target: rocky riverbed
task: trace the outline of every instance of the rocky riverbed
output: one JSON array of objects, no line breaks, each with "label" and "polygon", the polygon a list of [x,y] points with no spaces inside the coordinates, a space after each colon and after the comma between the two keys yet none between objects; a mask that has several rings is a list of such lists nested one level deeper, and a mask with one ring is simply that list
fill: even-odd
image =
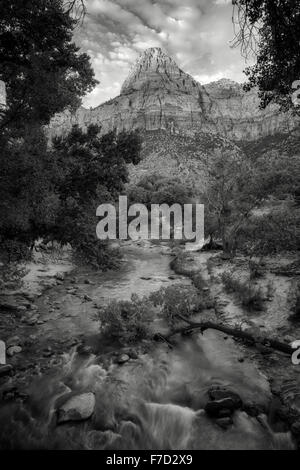
[{"label": "rocky riverbed", "polygon": [[[298,416],[297,397],[299,372],[287,357],[272,352],[260,351],[255,347],[250,348],[219,332],[210,330],[190,337],[178,337],[172,350],[165,344],[146,340],[134,345],[122,346],[116,341],[108,340],[100,333],[99,308],[113,299],[120,300],[129,299],[133,292],[143,297],[164,286],[180,283],[191,284],[190,273],[200,271],[207,280],[216,304],[216,312],[207,311],[226,322],[251,321],[254,327],[265,322],[265,329],[272,328],[266,313],[246,320],[232,299],[226,298],[216,274],[230,262],[221,259],[217,253],[195,253],[188,255],[177,275],[170,267],[172,253],[168,246],[125,243],[122,247],[123,261],[119,270],[103,273],[81,268],[72,269],[67,257],[52,263],[38,263],[31,267],[22,290],[2,297],[0,339],[6,341],[7,360],[11,370],[3,369],[0,384],[1,399],[0,416],[3,424],[0,440],[1,448],[98,448],[102,449],[127,448],[198,449],[209,448],[291,448],[296,446]],[[287,337],[291,329],[286,321],[286,331],[280,331]],[[294,329],[293,334],[295,339],[298,332]]]}]

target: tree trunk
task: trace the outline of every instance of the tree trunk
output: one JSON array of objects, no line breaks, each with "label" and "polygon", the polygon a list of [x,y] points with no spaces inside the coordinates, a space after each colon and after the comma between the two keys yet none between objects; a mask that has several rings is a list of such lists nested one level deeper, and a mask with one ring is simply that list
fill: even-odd
[{"label": "tree trunk", "polygon": [[208,321],[197,323],[191,321],[180,315],[176,315],[181,319],[186,322],[190,326],[179,328],[173,331],[169,335],[165,336],[160,334],[156,335],[158,340],[160,338],[170,345],[171,344],[169,340],[171,337],[177,334],[186,334],[198,329],[202,332],[208,329],[213,329],[224,333],[233,336],[233,337],[242,339],[254,344],[259,344],[264,346],[269,347],[277,351],[292,355],[295,350],[288,344],[281,342],[277,339],[265,337],[255,337],[255,335],[249,332],[241,330],[237,328],[228,327],[224,325]]}]

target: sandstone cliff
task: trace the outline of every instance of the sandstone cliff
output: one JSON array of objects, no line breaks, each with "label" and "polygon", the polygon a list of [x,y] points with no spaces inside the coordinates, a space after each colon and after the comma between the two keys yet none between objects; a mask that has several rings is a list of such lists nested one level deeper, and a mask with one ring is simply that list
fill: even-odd
[{"label": "sandstone cliff", "polygon": [[171,134],[192,135],[198,132],[220,134],[226,138],[239,141],[244,140],[253,140],[269,135],[280,133],[287,133],[297,126],[299,121],[289,114],[280,113],[277,107],[273,105],[264,110],[259,110],[259,100],[255,90],[246,93],[240,84],[225,79],[203,86],[178,67],[174,61],[159,48],[151,48],[144,51],[134,65],[123,85],[119,96],[93,109],[80,108],[73,115],[67,112],[56,116],[52,121],[49,127],[49,135],[53,136],[69,130],[74,123],[84,128],[92,123],[98,124],[104,133],[114,129],[118,131],[125,129],[129,130],[137,128],[150,131],[155,130],[164,130]]}]

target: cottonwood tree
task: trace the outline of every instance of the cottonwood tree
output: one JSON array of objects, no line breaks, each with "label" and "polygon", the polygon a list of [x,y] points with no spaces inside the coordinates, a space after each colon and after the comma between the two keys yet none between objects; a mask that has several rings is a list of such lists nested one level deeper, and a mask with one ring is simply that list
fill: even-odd
[{"label": "cottonwood tree", "polygon": [[246,57],[253,55],[256,59],[256,63],[245,70],[248,80],[246,90],[257,85],[262,107],[266,107],[271,102],[276,102],[285,108],[292,108],[299,112],[299,108],[292,105],[293,82],[300,80],[300,57],[299,53],[300,43],[300,5],[299,0],[232,0],[233,6],[233,18],[236,34],[233,45],[241,48],[242,55]]},{"label": "cottonwood tree", "polygon": [[48,150],[43,128],[54,114],[67,108],[74,109],[80,104],[82,96],[93,88],[96,82],[89,58],[86,54],[82,53],[73,41],[73,32],[78,23],[75,1],[68,5],[62,0],[13,0],[9,2],[0,0],[0,79],[6,83],[7,103],[1,115],[0,130],[0,146],[1,150],[0,169],[0,238],[2,250],[7,251],[8,246],[13,251],[18,251],[22,256],[37,237],[47,235],[55,223],[60,202],[57,185],[58,174],[56,164]]},{"label": "cottonwood tree", "polygon": [[103,136],[99,135],[100,128],[91,124],[85,132],[77,126],[74,126],[68,135],[54,139],[51,152],[53,160],[56,164],[58,178],[56,180],[55,191],[59,196],[60,206],[57,214],[55,226],[47,239],[52,239],[62,243],[69,243],[75,250],[78,258],[90,262],[96,266],[100,265],[105,266],[110,264],[109,254],[106,249],[107,243],[96,239],[96,226],[98,221],[96,217],[96,210],[99,205],[105,202],[114,203],[120,193],[124,190],[128,177],[127,163],[137,164],[140,159],[140,140],[137,132],[121,133],[111,132]]},{"label": "cottonwood tree", "polygon": [[7,101],[6,113],[0,124],[0,130],[7,127],[22,128],[30,122],[39,123],[43,125],[47,124],[53,115],[67,108],[78,108],[82,96],[93,88],[97,82],[87,54],[81,52],[73,40],[73,34],[77,21],[72,15],[72,4],[68,8],[63,0],[14,0],[10,1],[0,0],[0,79],[6,83]]},{"label": "cottonwood tree", "polygon": [[205,230],[207,235],[214,236],[221,238],[224,251],[233,255],[237,247],[238,237],[242,227],[246,227],[255,210],[261,210],[263,205],[271,196],[283,198],[289,197],[293,200],[295,196],[295,190],[299,183],[299,164],[297,159],[289,159],[288,165],[285,159],[263,156],[254,162],[246,158],[245,155],[226,151],[216,151],[214,155],[206,162],[207,186],[202,198],[205,205]]}]

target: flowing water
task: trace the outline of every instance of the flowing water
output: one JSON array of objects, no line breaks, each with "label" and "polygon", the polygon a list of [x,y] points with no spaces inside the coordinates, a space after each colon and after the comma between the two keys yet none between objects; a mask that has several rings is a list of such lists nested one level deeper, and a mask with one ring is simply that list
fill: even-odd
[{"label": "flowing water", "polygon": [[[218,332],[210,331],[179,339],[171,351],[166,344],[157,343],[154,347],[123,365],[116,364],[112,357],[107,361],[107,351],[118,345],[105,346],[99,333],[99,324],[92,302],[82,302],[81,297],[66,294],[65,285],[53,289],[39,300],[39,308],[47,322],[39,326],[38,349],[53,340],[62,343],[69,337],[81,334],[88,344],[97,345],[95,354],[79,355],[75,347],[64,353],[58,365],[53,365],[47,373],[41,373],[29,387],[30,400],[25,403],[6,404],[0,412],[1,427],[0,438],[2,447],[27,448],[99,449],[293,449],[290,433],[274,433],[264,415],[257,419],[249,416],[244,412],[235,412],[232,425],[225,431],[205,414],[203,408],[207,400],[207,390],[213,385],[225,386],[237,392],[244,402],[265,405],[269,402],[271,396],[267,380],[249,360],[239,361],[243,347]],[[175,275],[169,268],[170,256],[160,247],[130,247],[124,248],[124,263],[119,271],[106,273],[93,273],[80,270],[76,275],[76,281],[79,291],[90,296],[100,304],[113,299],[129,299],[132,293],[147,295],[163,286],[178,282],[190,283],[187,279]],[[57,426],[55,409],[68,395],[93,391],[96,398],[96,407],[91,419],[81,423],[68,423]],[[60,308],[50,313],[48,305],[55,300],[60,302]],[[90,283],[84,284],[88,275]]]}]

